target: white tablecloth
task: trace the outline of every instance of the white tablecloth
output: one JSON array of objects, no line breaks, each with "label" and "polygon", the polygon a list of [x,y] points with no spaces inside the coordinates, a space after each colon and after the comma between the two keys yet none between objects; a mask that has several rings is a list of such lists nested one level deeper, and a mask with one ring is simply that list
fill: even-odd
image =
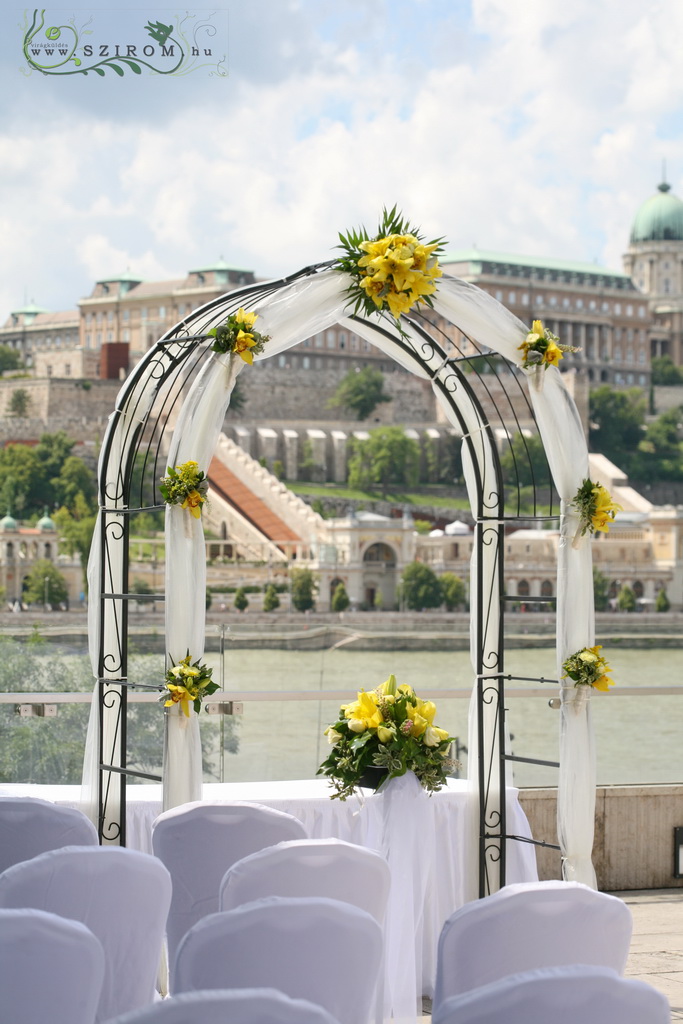
[{"label": "white tablecloth", "polygon": [[[445,920],[469,898],[466,882],[464,842],[471,811],[467,781],[449,779],[448,786],[427,800],[436,841],[417,845],[419,862],[413,868],[427,881],[422,920],[415,922],[415,930],[422,953],[422,992],[432,995],[438,937]],[[383,826],[381,794],[341,801],[329,799],[330,787],[325,779],[292,781],[204,784],[203,799],[257,802],[290,813],[301,820],[311,838],[333,837],[378,849]],[[162,806],[161,785],[134,785],[127,788],[127,845],[151,854],[151,827]],[[534,881],[537,877],[535,847],[527,843],[507,842],[507,882]],[[75,807],[79,805],[80,787],[70,786],[2,785],[0,796],[34,796]],[[530,837],[528,822],[519,803],[517,790],[509,789],[507,804],[507,833]]]}]

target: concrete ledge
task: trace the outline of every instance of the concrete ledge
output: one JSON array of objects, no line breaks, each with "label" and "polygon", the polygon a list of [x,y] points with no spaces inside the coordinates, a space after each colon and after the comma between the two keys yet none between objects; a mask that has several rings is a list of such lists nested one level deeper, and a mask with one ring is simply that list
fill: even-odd
[{"label": "concrete ledge", "polygon": [[[637,785],[598,787],[596,798],[596,817],[593,859],[600,889],[605,891],[674,888],[683,887],[683,879],[673,879],[673,828],[683,825],[683,784],[665,785]],[[557,843],[556,813],[557,789],[521,789],[520,801],[528,817],[534,837]],[[561,878],[560,854],[556,851],[536,848],[540,879]]]}]

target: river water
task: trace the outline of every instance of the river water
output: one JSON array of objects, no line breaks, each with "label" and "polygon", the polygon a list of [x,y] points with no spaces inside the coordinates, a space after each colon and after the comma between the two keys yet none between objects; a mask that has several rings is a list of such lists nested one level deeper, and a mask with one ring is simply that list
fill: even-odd
[{"label": "river water", "polygon": [[[604,652],[612,668],[616,685],[608,694],[594,693],[592,703],[598,758],[598,784],[659,783],[683,783],[683,696],[648,695],[648,689],[656,685],[683,685],[683,650],[642,650],[618,648]],[[224,686],[228,691],[347,690],[350,700],[358,688],[371,689],[393,672],[399,683],[408,682],[417,690],[470,688],[472,673],[467,652],[361,652],[346,648],[318,651],[299,651],[231,649],[228,644],[225,655]],[[225,756],[223,773],[226,780],[309,778],[326,754],[325,726],[336,718],[339,701],[302,702],[246,701],[243,715],[238,721],[239,753]],[[548,696],[510,697],[507,702],[512,754],[546,760],[558,760],[559,712],[547,706],[557,688],[547,685]],[[514,676],[556,678],[553,649],[536,649],[508,651],[504,670]],[[436,723],[467,744],[468,699],[438,699]],[[514,764],[515,784],[522,786],[556,785],[558,771],[552,767]],[[220,656],[211,654],[206,659],[215,666],[214,678],[220,679]],[[639,687],[641,695],[619,696],[619,687]],[[509,686],[532,688],[540,684],[512,681]]]}]

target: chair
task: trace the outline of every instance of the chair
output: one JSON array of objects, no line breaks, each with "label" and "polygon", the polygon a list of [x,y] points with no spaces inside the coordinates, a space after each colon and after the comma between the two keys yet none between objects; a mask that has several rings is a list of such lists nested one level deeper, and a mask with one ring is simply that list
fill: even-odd
[{"label": "chair", "polygon": [[15,864],[32,858],[47,851],[65,846],[98,846],[98,836],[93,824],[80,810],[55,805],[48,801],[31,797],[1,797],[0,802],[0,873]]},{"label": "chair", "polygon": [[306,1024],[339,1024],[333,1017],[322,1008],[305,1000],[293,999],[273,989],[236,989],[190,992],[175,996],[149,1007],[117,1018],[108,1024],[229,1024]]},{"label": "chair", "polygon": [[434,1009],[449,997],[487,984],[505,976],[538,968],[577,964],[608,967],[622,974],[627,960],[632,930],[632,917],[629,908],[620,900],[576,882],[547,881],[509,885],[488,897],[467,904],[452,914],[443,927],[438,944]]},{"label": "chair", "polygon": [[382,925],[384,920],[391,879],[388,864],[379,853],[338,839],[307,839],[283,842],[247,856],[230,867],[222,880],[219,893],[219,906],[221,910],[230,910],[242,904],[268,896],[321,896],[352,904],[368,912]]},{"label": "chair", "polygon": [[69,847],[45,853],[31,860],[15,865],[0,875],[0,908],[33,907],[79,921],[86,925],[101,942],[105,955],[105,972],[103,986],[95,1021],[106,1021],[118,1014],[148,1004],[153,1000],[166,920],[171,899],[171,879],[165,867],[153,856],[124,848],[112,847]]},{"label": "chair", "polygon": [[256,851],[285,840],[305,838],[306,834],[302,823],[293,816],[258,804],[192,802],[162,813],[153,823],[152,844],[154,854],[167,866],[173,881],[173,893],[167,928],[168,956],[171,987],[176,950],[183,935],[205,915],[218,911],[219,886],[226,871],[233,863]]},{"label": "chair", "polygon": [[444,1001],[433,1014],[432,1024],[549,1024],[632,1024],[670,1024],[670,1012],[668,1000],[649,984],[633,979],[624,979],[611,969],[592,966],[572,965],[563,967],[545,968],[507,977]]},{"label": "chair", "polygon": [[84,924],[35,909],[0,910],[0,992],[2,996],[0,1019],[15,1024],[37,1024],[46,1020],[52,1024],[92,1024],[100,997],[105,968],[103,947],[98,940]]},{"label": "chair", "polygon": [[209,915],[192,928],[179,944],[175,968],[176,992],[214,988],[273,987],[293,998],[303,998],[323,1007],[342,1024],[366,1024],[373,1006],[382,951],[382,929],[370,914],[349,904],[325,898],[293,897],[271,897],[243,905],[233,910]]}]

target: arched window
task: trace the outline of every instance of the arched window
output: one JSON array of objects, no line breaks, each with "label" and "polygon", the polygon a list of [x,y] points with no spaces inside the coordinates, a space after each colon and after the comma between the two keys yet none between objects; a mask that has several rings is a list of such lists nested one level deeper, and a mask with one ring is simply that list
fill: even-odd
[{"label": "arched window", "polygon": [[553,596],[553,583],[548,580],[544,580],[541,585],[541,597],[549,598]]},{"label": "arched window", "polygon": [[528,580],[519,580],[517,586],[517,596],[524,597],[528,597],[530,593],[530,588]]},{"label": "arched window", "polygon": [[382,542],[378,542],[370,545],[363,556],[363,562],[378,562],[382,563],[387,567],[395,567],[396,563],[396,556],[394,550],[388,545]]},{"label": "arched window", "polygon": [[632,589],[637,599],[642,599],[644,595],[644,587],[642,581],[638,580],[633,583]]}]

